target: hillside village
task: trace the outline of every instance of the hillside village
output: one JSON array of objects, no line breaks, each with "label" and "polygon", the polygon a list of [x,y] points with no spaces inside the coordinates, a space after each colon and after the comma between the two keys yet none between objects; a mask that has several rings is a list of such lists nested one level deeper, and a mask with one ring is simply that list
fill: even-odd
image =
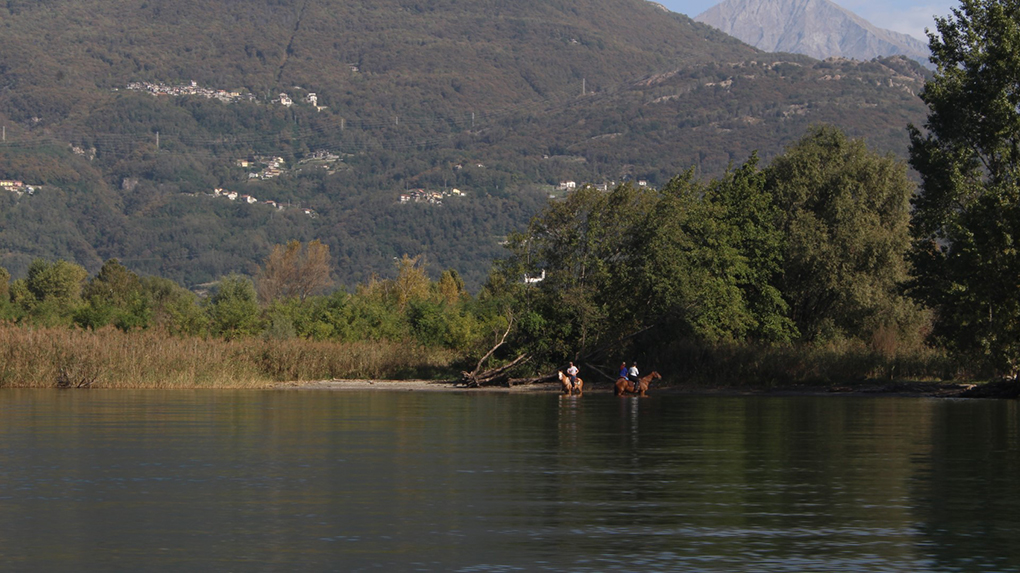
[{"label": "hillside village", "polygon": [[[260,202],[256,197],[246,194],[239,194],[238,192],[229,190],[222,188],[214,188],[212,192],[207,196],[216,197],[222,197],[232,201],[238,201],[248,204],[255,204]],[[317,218],[318,214],[313,209],[281,203],[271,200],[263,200],[262,204],[277,210],[297,209],[304,214],[312,218]]]},{"label": "hillside village", "polygon": [[445,197],[461,197],[466,194],[459,189],[455,188],[448,191],[427,191],[424,189],[419,188],[417,189],[412,189],[399,196],[399,203],[403,204],[412,203],[425,203],[440,206]]},{"label": "hillside village", "polygon": [[210,99],[216,99],[225,103],[232,103],[238,101],[255,101],[255,95],[247,92],[243,93],[238,90],[231,91],[200,87],[194,80],[188,84],[170,85],[161,83],[145,82],[130,82],[125,88],[129,90],[146,92],[156,96],[162,95],[177,96],[198,96]]},{"label": "hillside village", "polygon": [[[586,186],[590,186],[600,191],[608,191],[616,187],[617,183],[615,180],[611,181],[607,181],[600,183],[578,183],[572,180],[560,181],[556,188],[557,191],[566,192],[572,191],[578,188]],[[648,186],[647,180],[637,180],[633,182],[639,187],[644,187]]]},{"label": "hillside village", "polygon": [[[256,99],[254,94],[200,87],[194,80],[187,84],[173,85],[149,82],[132,82],[127,85],[127,89],[146,92],[156,96],[162,95],[177,96],[198,96],[230,103],[242,100],[252,101]],[[269,180],[288,173],[284,159],[277,156],[255,156],[236,160],[236,166],[250,170],[247,174],[247,180]],[[444,198],[464,196],[464,192],[455,188],[448,191],[428,191],[420,188],[410,190],[399,195],[398,204],[421,203],[442,206]],[[322,168],[329,170],[332,164],[341,160],[339,155],[324,150],[320,150],[312,153],[300,161],[299,165],[315,161],[323,163]],[[254,197],[216,188],[212,195],[226,197],[231,200],[240,200],[250,204],[258,201]],[[287,107],[293,106],[295,101],[289,94],[282,92],[270,102]],[[318,95],[314,92],[309,92],[302,100],[320,112],[327,107],[318,105]],[[573,181],[564,181],[559,184],[558,189],[564,191],[572,190],[578,185]],[[616,183],[605,183],[596,186],[603,191],[611,188]],[[262,203],[277,207],[271,200]],[[358,71],[356,67],[352,67],[352,71]],[[330,175],[336,171],[330,170]],[[463,168],[458,164],[457,169]],[[477,167],[484,167],[481,163]]]},{"label": "hillside village", "polygon": [[257,171],[250,171],[246,177],[250,180],[256,179],[263,180],[271,179],[282,175],[285,171],[285,162],[282,157],[262,156],[256,156],[252,158],[237,160],[236,165],[247,170],[261,166],[262,168]]},{"label": "hillside village", "polygon": [[27,185],[23,182],[19,180],[0,180],[0,190],[5,190],[14,194],[20,197],[27,193],[28,195],[32,195],[35,193],[37,185]]},{"label": "hillside village", "polygon": [[[328,108],[325,106],[318,106],[318,95],[314,92],[310,92],[304,97],[304,102],[310,105],[318,111],[321,111]],[[280,93],[271,103],[278,103],[286,107],[290,107],[294,105],[294,100],[288,93]]]},{"label": "hillside village", "polygon": [[[248,180],[268,180],[288,173],[285,160],[278,156],[255,156],[236,160],[236,166],[250,171],[246,175]],[[336,170],[335,164],[342,161],[340,155],[324,150],[318,150],[307,155],[298,162],[297,166],[308,166],[316,162],[321,169],[326,169],[328,174],[333,174]]]},{"label": "hillside village", "polygon": [[[255,95],[249,92],[238,90],[229,90],[201,87],[193,80],[186,84],[173,85],[154,82],[132,82],[127,84],[126,89],[134,91],[146,92],[154,96],[166,95],[175,97],[194,96],[217,100],[227,104],[242,101],[253,102],[257,99]],[[310,92],[301,100],[318,111],[326,110],[328,107],[318,105],[318,95],[314,92]],[[270,101],[288,108],[294,105],[295,101],[289,94],[283,92]]]},{"label": "hillside village", "polygon": [[[256,99],[254,94],[200,87],[194,80],[187,84],[173,85],[149,82],[132,82],[127,85],[127,89],[146,92],[156,96],[162,95],[177,96],[198,96],[230,103],[243,100],[252,101]],[[276,156],[254,156],[236,161],[236,166],[249,170],[247,174],[247,180],[269,180],[288,173],[284,158]],[[398,204],[420,203],[441,206],[446,198],[463,196],[464,192],[457,188],[441,191],[431,191],[419,188],[409,190],[399,195]],[[310,154],[299,162],[299,165],[311,162],[322,162],[321,167],[328,170],[332,175],[331,164],[341,161],[340,156],[328,151],[320,150]],[[238,200],[251,204],[259,201],[254,197],[218,188],[213,191],[212,196]],[[295,103],[294,98],[285,92],[281,92],[270,102],[291,108]],[[302,101],[320,111],[327,107],[318,105],[318,95],[314,92],[308,92]],[[556,189],[562,192],[568,192],[580,186],[576,181],[560,181]],[[606,191],[616,186],[614,181],[597,184],[591,184],[598,190]],[[277,208],[284,208],[271,201],[262,202]],[[639,186],[647,186],[647,181],[636,181]],[[309,215],[314,216],[314,211],[307,210]],[[458,164],[457,169],[463,168]],[[484,167],[481,163],[477,167]]]}]

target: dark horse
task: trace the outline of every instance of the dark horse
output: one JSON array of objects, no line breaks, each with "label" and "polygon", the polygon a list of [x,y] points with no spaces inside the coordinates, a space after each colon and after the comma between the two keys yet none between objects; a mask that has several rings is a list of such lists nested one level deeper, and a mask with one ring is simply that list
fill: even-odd
[{"label": "dark horse", "polygon": [[636,385],[626,378],[622,377],[618,378],[615,384],[615,393],[618,397],[627,393],[632,393],[641,396],[645,396],[651,380],[656,379],[661,379],[661,375],[656,370],[643,377],[640,377]]}]

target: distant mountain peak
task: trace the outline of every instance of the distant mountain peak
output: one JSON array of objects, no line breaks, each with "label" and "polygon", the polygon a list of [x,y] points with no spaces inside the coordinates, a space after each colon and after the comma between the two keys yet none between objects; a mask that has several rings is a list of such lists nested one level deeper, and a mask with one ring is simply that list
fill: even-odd
[{"label": "distant mountain peak", "polygon": [[821,59],[839,57],[867,60],[877,57],[903,55],[927,65],[929,52],[926,44],[908,35],[876,27],[864,19],[828,0],[727,0],[696,16],[695,20],[710,25],[755,47],[765,51],[798,53]]}]

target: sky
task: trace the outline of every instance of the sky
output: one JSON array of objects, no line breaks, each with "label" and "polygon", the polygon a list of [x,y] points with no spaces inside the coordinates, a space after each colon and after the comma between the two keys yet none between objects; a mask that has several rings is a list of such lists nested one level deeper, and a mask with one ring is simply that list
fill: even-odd
[{"label": "sky", "polygon": [[[839,5],[862,17],[878,27],[908,34],[926,42],[925,28],[935,30],[933,15],[944,17],[950,14],[950,9],[959,6],[959,1],[945,0],[833,0]],[[655,0],[672,11],[685,14],[693,18],[722,0]]]}]

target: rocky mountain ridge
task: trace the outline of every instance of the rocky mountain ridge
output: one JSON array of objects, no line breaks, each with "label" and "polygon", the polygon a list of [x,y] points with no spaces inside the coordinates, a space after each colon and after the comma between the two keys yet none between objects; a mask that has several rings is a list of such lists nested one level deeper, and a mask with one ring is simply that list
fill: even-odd
[{"label": "rocky mountain ridge", "polygon": [[839,57],[867,60],[877,57],[904,55],[927,66],[928,60],[928,49],[925,43],[908,35],[877,27],[859,16],[828,0],[726,0],[695,17],[696,21],[708,24],[757,48],[769,52],[783,52],[803,54],[820,59]]}]

